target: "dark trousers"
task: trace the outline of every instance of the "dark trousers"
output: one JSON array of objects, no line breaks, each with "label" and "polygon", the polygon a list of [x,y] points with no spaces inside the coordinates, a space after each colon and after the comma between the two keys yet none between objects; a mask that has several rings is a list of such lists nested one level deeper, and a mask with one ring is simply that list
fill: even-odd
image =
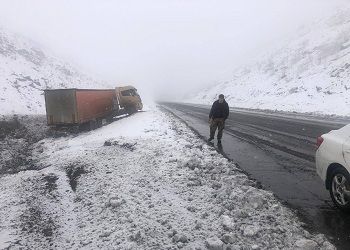
[{"label": "dark trousers", "polygon": [[213,118],[210,125],[210,138],[214,138],[216,130],[218,129],[217,139],[220,140],[222,139],[223,132],[225,125],[225,120],[222,118]]}]

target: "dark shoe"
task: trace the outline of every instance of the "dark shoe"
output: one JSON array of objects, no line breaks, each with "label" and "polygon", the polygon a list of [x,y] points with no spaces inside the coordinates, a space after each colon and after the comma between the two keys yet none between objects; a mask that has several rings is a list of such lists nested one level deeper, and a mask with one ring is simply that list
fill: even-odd
[{"label": "dark shoe", "polygon": [[222,145],[221,144],[221,140],[219,139],[218,139],[218,144]]},{"label": "dark shoe", "polygon": [[208,142],[213,142],[211,141],[215,138],[210,137],[208,140]]}]

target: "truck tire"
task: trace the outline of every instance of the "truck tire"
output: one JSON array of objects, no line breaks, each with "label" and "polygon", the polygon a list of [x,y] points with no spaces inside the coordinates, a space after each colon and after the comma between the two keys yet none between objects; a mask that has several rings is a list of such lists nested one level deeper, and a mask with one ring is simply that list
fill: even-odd
[{"label": "truck tire", "polygon": [[103,121],[102,123],[102,118],[97,118],[96,121],[96,128],[98,128],[102,127]]},{"label": "truck tire", "polygon": [[93,130],[97,128],[97,124],[96,120],[92,120],[90,121],[89,122],[89,130]]},{"label": "truck tire", "polygon": [[106,119],[107,123],[112,123],[113,121],[113,116],[108,116]]},{"label": "truck tire", "polygon": [[137,108],[135,107],[130,107],[126,109],[126,112],[130,115],[131,115],[137,112]]}]

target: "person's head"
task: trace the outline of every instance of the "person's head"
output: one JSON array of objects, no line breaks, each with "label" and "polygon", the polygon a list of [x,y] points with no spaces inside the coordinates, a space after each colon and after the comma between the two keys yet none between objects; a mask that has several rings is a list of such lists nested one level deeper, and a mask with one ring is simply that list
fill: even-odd
[{"label": "person's head", "polygon": [[224,96],[225,95],[221,94],[219,95],[219,99],[218,99],[220,103],[223,103],[225,99],[224,100]]}]

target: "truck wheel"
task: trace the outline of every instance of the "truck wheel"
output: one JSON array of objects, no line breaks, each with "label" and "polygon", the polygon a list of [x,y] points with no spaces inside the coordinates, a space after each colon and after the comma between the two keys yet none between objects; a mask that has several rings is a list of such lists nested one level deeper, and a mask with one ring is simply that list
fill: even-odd
[{"label": "truck wheel", "polygon": [[127,109],[127,113],[130,115],[131,115],[137,112],[137,108],[135,107],[130,107]]},{"label": "truck wheel", "polygon": [[77,126],[73,126],[71,129],[71,132],[74,134],[78,134],[80,132],[80,128],[79,125],[75,125]]},{"label": "truck wheel", "polygon": [[102,119],[100,118],[99,117],[96,121],[96,128],[98,128],[102,127]]},{"label": "truck wheel", "polygon": [[107,123],[111,123],[113,120],[113,118],[111,116],[106,118]]},{"label": "truck wheel", "polygon": [[344,168],[340,167],[335,169],[332,173],[330,177],[331,182],[330,193],[332,200],[337,207],[342,210],[346,212],[350,212],[350,176],[348,172]]},{"label": "truck wheel", "polygon": [[97,124],[96,120],[92,120],[90,121],[89,122],[89,130],[93,130],[97,128]]}]

